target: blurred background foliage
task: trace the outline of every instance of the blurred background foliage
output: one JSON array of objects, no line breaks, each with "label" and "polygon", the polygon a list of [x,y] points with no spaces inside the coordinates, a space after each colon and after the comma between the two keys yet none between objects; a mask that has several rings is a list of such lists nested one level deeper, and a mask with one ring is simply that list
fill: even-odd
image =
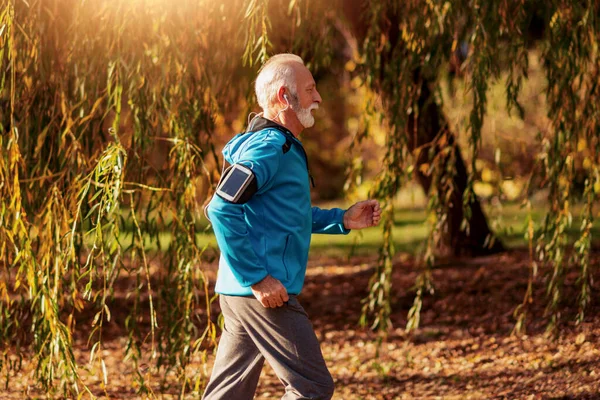
[{"label": "blurred background foliage", "polygon": [[[365,243],[376,243],[380,256],[364,303],[362,322],[385,332],[389,327],[391,279],[395,249],[408,245],[424,268],[415,285],[415,302],[409,313],[407,329],[417,328],[423,296],[434,291],[431,273],[439,256],[474,256],[501,251],[514,242],[501,240],[508,228],[530,251],[530,283],[522,304],[515,309],[516,332],[524,331],[533,282],[542,278],[548,289],[547,301],[550,331],[559,332],[562,285],[567,269],[578,272],[580,322],[590,300],[592,284],[589,257],[600,186],[598,77],[600,72],[599,34],[600,5],[592,0],[456,0],[365,1],[249,0],[3,0],[0,10],[0,322],[1,369],[9,385],[11,371],[18,370],[24,356],[34,356],[37,367],[33,378],[48,394],[70,396],[88,391],[79,374],[82,368],[106,378],[102,337],[114,307],[126,309],[127,359],[135,370],[133,386],[141,393],[152,394],[151,373],[162,369],[178,376],[180,394],[201,392],[207,373],[187,368],[193,356],[204,360],[216,337],[206,267],[215,258],[202,210],[221,171],[220,147],[234,134],[244,130],[250,111],[258,111],[251,84],[261,63],[276,52],[295,52],[303,57],[317,80],[323,99],[316,126],[302,135],[317,186],[313,193],[314,202],[348,202],[370,196],[383,200],[385,216],[380,240],[364,234]],[[76,343],[87,343],[91,354],[85,366],[72,355]],[[407,232],[399,219],[414,216],[416,229]],[[502,221],[505,208],[518,215],[519,223]],[[317,238],[316,247],[336,247],[335,240]],[[412,235],[423,244],[418,246],[399,235]]]}]

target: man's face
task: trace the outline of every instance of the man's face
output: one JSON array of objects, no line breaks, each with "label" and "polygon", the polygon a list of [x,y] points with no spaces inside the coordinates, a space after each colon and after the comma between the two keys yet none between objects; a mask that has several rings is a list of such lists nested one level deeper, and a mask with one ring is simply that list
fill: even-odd
[{"label": "man's face", "polygon": [[299,64],[296,68],[296,87],[297,93],[292,93],[291,108],[295,111],[299,121],[306,128],[311,128],[314,124],[314,117],[312,114],[313,110],[317,109],[322,99],[316,88],[316,84],[312,75],[308,69],[304,66]]},{"label": "man's face", "polygon": [[314,103],[321,103],[322,99],[316,88],[316,84],[312,75],[308,69],[304,66],[299,64],[296,70],[296,85],[299,102],[301,107],[306,109],[310,107]]}]

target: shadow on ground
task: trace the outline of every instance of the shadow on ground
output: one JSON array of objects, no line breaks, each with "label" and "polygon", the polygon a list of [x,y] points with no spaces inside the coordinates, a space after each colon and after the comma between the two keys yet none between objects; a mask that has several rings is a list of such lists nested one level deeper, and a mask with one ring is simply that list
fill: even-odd
[{"label": "shadow on ground", "polygon": [[[425,296],[421,313],[420,328],[410,334],[405,333],[406,317],[414,299],[413,284],[423,270],[409,254],[400,254],[395,258],[392,277],[391,318],[392,326],[381,345],[377,345],[380,335],[358,325],[362,304],[377,261],[377,255],[348,258],[311,257],[304,290],[299,299],[310,316],[322,344],[322,349],[337,386],[336,399],[399,399],[406,398],[491,399],[599,399],[600,349],[600,307],[594,297],[581,326],[575,326],[574,321],[577,313],[578,271],[566,270],[561,305],[561,334],[554,341],[543,335],[549,319],[544,315],[547,299],[545,291],[546,271],[541,270],[533,284],[533,302],[527,305],[526,336],[513,337],[515,307],[523,301],[530,274],[530,262],[527,250],[515,250],[501,254],[474,259],[440,261],[432,271],[434,294]],[[126,337],[125,322],[135,304],[132,296],[137,280],[124,274],[116,279],[114,297],[108,304],[113,318],[104,325],[103,339],[111,385],[101,391],[99,378],[87,383],[97,395],[109,398],[144,398],[133,389],[129,377],[134,372],[123,359]],[[96,311],[89,308],[77,314],[77,333],[74,338],[80,347],[77,351],[79,363],[85,364],[90,353],[85,344],[91,331],[89,327]],[[280,398],[283,393],[282,385],[267,366],[257,392],[257,398]],[[143,311],[138,323],[142,331],[149,332],[149,297],[141,296],[138,306]],[[171,386],[153,389],[165,398],[176,398],[181,389],[176,377],[170,380]],[[160,316],[169,311],[169,304],[155,297],[159,325],[163,323]],[[159,266],[155,266],[151,286],[159,291],[162,283]],[[15,385],[4,398],[22,398],[23,389]],[[204,266],[206,276],[214,282],[216,267],[214,263]],[[594,252],[591,265],[597,282],[600,257]],[[200,321],[206,321],[207,311],[199,306],[194,315]],[[218,301],[211,305],[212,318],[216,322]],[[205,373],[210,373],[212,356],[208,357]],[[27,375],[27,364],[20,375]],[[192,368],[203,368],[201,363]]]}]

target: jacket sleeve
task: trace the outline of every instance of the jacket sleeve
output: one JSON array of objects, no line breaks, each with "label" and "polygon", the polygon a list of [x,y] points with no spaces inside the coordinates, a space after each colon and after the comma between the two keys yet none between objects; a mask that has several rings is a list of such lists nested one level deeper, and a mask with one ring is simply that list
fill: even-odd
[{"label": "jacket sleeve", "polygon": [[337,208],[326,210],[321,209],[317,207],[312,207],[312,233],[333,234],[347,234],[351,231],[345,228],[343,222],[343,217],[345,210]]},{"label": "jacket sleeve", "polygon": [[[207,210],[221,253],[230,267],[235,277],[243,287],[249,287],[265,278],[268,274],[267,270],[254,251],[248,232],[244,204],[235,204],[227,201],[214,194]],[[257,179],[258,193],[265,190],[273,178],[278,168],[282,151],[270,142],[262,141],[251,145],[236,162],[243,164],[252,169]]]}]

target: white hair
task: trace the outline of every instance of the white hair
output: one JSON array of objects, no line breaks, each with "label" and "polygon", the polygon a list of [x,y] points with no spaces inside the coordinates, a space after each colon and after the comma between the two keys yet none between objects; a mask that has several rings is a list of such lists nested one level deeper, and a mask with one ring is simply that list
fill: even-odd
[{"label": "white hair", "polygon": [[255,91],[259,106],[264,110],[269,109],[272,105],[276,104],[278,90],[283,86],[287,87],[290,91],[292,95],[297,96],[296,85],[296,80],[292,63],[299,63],[304,65],[302,58],[296,55],[288,53],[283,53],[272,56],[261,68],[255,83]]}]

